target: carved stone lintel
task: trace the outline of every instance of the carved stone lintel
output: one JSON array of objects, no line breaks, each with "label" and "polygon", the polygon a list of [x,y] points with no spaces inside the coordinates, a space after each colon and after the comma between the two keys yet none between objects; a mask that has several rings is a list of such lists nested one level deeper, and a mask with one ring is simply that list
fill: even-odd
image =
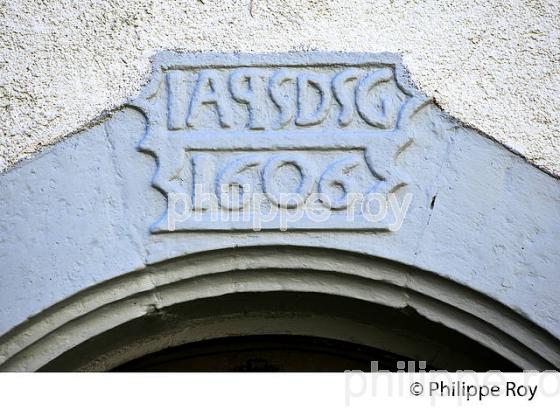
[{"label": "carved stone lintel", "polygon": [[[194,57],[168,53],[156,63],[153,79],[142,95],[130,103],[144,112],[148,122],[146,134],[138,147],[157,157],[158,168],[152,184],[168,198],[168,209],[152,227],[152,232],[204,230],[249,230],[253,225],[254,214],[239,220],[223,218],[232,212],[246,209],[249,196],[261,193],[264,209],[278,209],[279,214],[308,205],[309,198],[315,199],[331,212],[330,219],[314,223],[304,216],[288,227],[297,230],[337,229],[388,230],[391,222],[387,219],[370,221],[358,210],[353,210],[353,219],[349,221],[342,211],[348,211],[350,195],[389,195],[406,186],[409,177],[399,169],[398,159],[414,141],[410,126],[412,117],[429,101],[409,86],[397,57],[385,54],[356,59],[354,55],[337,55],[306,59],[301,55],[236,56],[214,56],[215,64],[198,65]],[[169,226],[170,195],[184,195],[186,209],[198,212],[197,218],[189,218]],[[261,229],[278,229],[279,223],[274,218]]]}]

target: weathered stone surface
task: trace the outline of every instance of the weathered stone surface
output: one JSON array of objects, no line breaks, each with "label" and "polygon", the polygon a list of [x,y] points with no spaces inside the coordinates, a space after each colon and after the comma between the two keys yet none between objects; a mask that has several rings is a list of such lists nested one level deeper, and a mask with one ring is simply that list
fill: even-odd
[{"label": "weathered stone surface", "polygon": [[[389,55],[372,56],[368,59],[357,56],[331,56],[329,62],[321,55],[310,55],[302,66],[296,57],[284,62],[276,55],[263,56],[258,59],[238,55],[226,63],[210,56],[194,59],[187,65],[184,57],[168,54],[160,58],[154,79],[142,96],[132,103],[148,116],[147,133],[139,148],[154,154],[158,161],[158,170],[153,184],[169,198],[170,210],[152,228],[152,232],[214,230],[251,230],[258,223],[258,230],[278,229],[283,219],[299,219],[284,223],[281,229],[304,230],[374,230],[393,229],[398,226],[395,215],[369,222],[361,211],[353,212],[351,223],[348,219],[349,196],[396,193],[408,183],[408,175],[400,170],[399,162],[414,142],[412,119],[429,101],[410,88],[397,58]],[[242,203],[255,194],[262,194],[263,208],[281,210],[273,217],[256,220],[261,213],[253,213],[239,221],[231,213],[245,209]],[[298,212],[316,194],[331,214],[323,220],[316,220],[306,213],[299,218]],[[171,222],[171,215],[184,216],[173,208],[179,194],[182,205],[201,211],[199,217]],[[220,192],[223,186],[241,189],[236,199],[233,192]],[[220,220],[217,224],[212,219],[217,212]],[[207,68],[213,61],[216,69]],[[287,198],[289,193],[300,198]],[[214,205],[218,210],[207,210]]]},{"label": "weathered stone surface", "polygon": [[560,175],[560,75],[557,69],[560,5],[556,0],[536,1],[473,0],[460,3],[454,0],[388,1],[355,0],[351,1],[317,0],[169,0],[164,3],[147,0],[116,0],[54,1],[18,0],[3,3],[3,12],[0,16],[2,52],[0,99],[0,169],[84,127],[106,110],[113,110],[139,91],[150,76],[150,58],[159,50],[235,52],[287,52],[312,50],[358,52],[388,51],[400,54],[421,90],[434,98],[446,112],[488,134],[550,171]]},{"label": "weathered stone surface", "polygon": [[[446,117],[422,95],[411,88],[398,58],[389,54],[346,54],[232,55],[163,53],[157,57],[153,79],[141,95],[106,122],[61,144],[45,154],[1,176],[0,309],[0,333],[82,289],[157,262],[189,254],[240,247],[287,246],[342,250],[383,258],[419,268],[464,285],[506,305],[554,335],[560,337],[559,275],[560,183],[496,143]],[[199,176],[211,194],[219,184],[240,185],[244,177],[252,191],[264,193],[269,207],[287,211],[300,209],[301,203],[279,203],[272,194],[284,186],[307,197],[323,188],[334,202],[319,205],[333,213],[331,221],[314,223],[302,218],[283,229],[278,219],[255,231],[247,221],[182,220],[171,230],[166,209],[171,194],[185,194],[183,206],[195,207],[193,184]],[[347,220],[340,217],[346,209],[340,201],[351,187],[361,193],[393,194],[401,204],[407,195],[412,198],[401,226],[393,230],[391,221]],[[286,180],[278,180],[277,171],[284,166],[296,169]],[[230,216],[236,207],[222,202],[218,207]],[[343,186],[334,193],[329,189]]]}]

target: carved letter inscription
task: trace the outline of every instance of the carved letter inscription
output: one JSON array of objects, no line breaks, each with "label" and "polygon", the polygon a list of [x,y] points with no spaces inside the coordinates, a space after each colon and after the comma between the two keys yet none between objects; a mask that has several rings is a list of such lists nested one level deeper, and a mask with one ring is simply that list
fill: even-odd
[{"label": "carved letter inscription", "polygon": [[[399,170],[399,158],[414,141],[408,126],[411,119],[426,103],[426,99],[403,83],[400,62],[390,55],[375,55],[365,59],[355,55],[342,55],[308,58],[304,55],[236,56],[166,54],[157,62],[154,77],[143,94],[131,103],[144,112],[148,120],[147,132],[139,147],[157,157],[158,169],[152,184],[168,197],[182,195],[184,218],[178,218],[170,227],[167,210],[152,227],[152,232],[217,230],[244,231],[255,228],[255,218],[259,219],[258,230],[286,229],[307,230],[388,230],[390,218],[371,219],[352,201],[374,195],[378,199],[403,189],[407,183],[407,176]],[[312,205],[315,210],[329,210],[328,218],[315,218],[302,211]],[[290,222],[282,228],[282,218]]]}]

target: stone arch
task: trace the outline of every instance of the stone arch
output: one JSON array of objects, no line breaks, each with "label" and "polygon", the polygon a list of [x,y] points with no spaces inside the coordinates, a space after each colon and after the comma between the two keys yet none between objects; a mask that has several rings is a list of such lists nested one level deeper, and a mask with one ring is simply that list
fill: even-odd
[{"label": "stone arch", "polygon": [[[362,329],[353,334],[337,333],[337,326],[325,323],[322,328],[320,316],[308,321],[281,315],[268,321],[264,328],[260,317],[208,314],[192,319],[178,317],[176,307],[193,302],[207,301],[197,306],[203,310],[232,295],[245,295],[245,303],[256,295],[321,295],[334,300],[346,300],[398,310],[411,309],[428,321],[438,323],[480,344],[522,369],[547,369],[560,367],[560,346],[554,337],[505,306],[477,292],[426,271],[374,257],[328,249],[315,249],[285,246],[281,247],[251,247],[204,252],[174,259],[93,286],[55,305],[3,336],[1,343],[2,370],[109,370],[131,360],[169,347],[210,338],[273,333],[319,336],[362,343],[421,360],[422,343],[411,344],[406,337],[380,333],[373,337],[367,329],[372,323],[365,316]],[[148,326],[143,328],[157,329],[151,334],[135,334],[136,343],[119,343],[117,330],[137,320],[155,320],[160,323],[170,322],[170,326]],[[434,359],[435,366],[454,360],[429,349],[423,352]],[[349,330],[341,320],[338,328]],[[205,323],[201,317],[212,318]]]},{"label": "stone arch", "polygon": [[[194,337],[192,332],[180,337],[172,331],[186,309],[195,306],[212,323],[211,308],[229,303],[232,316],[249,300],[261,314],[268,300],[292,300],[294,318],[307,309],[320,320],[340,320],[339,325],[329,322],[310,336],[348,339],[357,317],[371,328],[382,326],[376,316],[393,315],[405,333],[437,342],[438,337],[423,333],[401,313],[413,311],[419,323],[454,341],[459,336],[466,346],[474,342],[524,370],[559,368],[560,313],[559,292],[560,183],[501,145],[448,116],[414,87],[399,57],[388,53],[188,54],[165,52],[154,57],[154,74],[144,91],[116,113],[0,176],[0,370],[78,369],[110,369],[138,355],[150,353],[148,340],[153,340],[153,352],[173,345],[225,335],[228,327]],[[314,195],[324,184],[335,199],[348,190],[363,194],[396,195],[397,206],[380,221],[366,219],[363,210],[350,222],[344,206],[331,206],[332,217],[319,223],[308,215],[282,228],[286,209],[270,201],[267,209],[279,209],[278,217],[258,226],[227,209],[220,214],[231,218],[215,223],[206,203],[196,204],[198,181],[206,195],[222,183],[237,189],[247,181],[251,192],[266,191],[262,166],[218,178],[224,168],[249,154],[261,165],[277,155],[300,155],[313,166]],[[322,75],[323,93],[329,93],[328,83],[345,99],[329,98],[328,115],[316,124],[298,124],[294,117],[299,103],[317,108],[317,89],[300,101],[294,80],[299,74]],[[252,66],[259,68],[255,84],[269,88],[250,97],[254,108],[231,95],[226,80]],[[350,68],[362,78],[379,72],[385,80],[368,90],[369,99],[352,100],[358,79],[345,82],[342,95],[336,77]],[[217,80],[201,94],[196,127],[187,125],[193,81],[208,72]],[[391,105],[389,129],[364,121],[355,110],[362,103],[379,112]],[[201,210],[202,219],[186,219],[170,225],[169,214],[179,213],[170,198],[177,193],[184,199],[183,209]],[[269,332],[284,333],[297,328],[303,334],[317,324],[307,320],[286,322],[287,315]],[[119,346],[105,346],[108,340],[119,340],[132,325],[139,325],[130,343],[122,345],[129,356],[118,356]],[[265,128],[251,126],[251,108],[262,110]],[[293,187],[298,175],[287,173],[273,181]],[[395,352],[424,361],[410,344]],[[360,341],[395,350],[396,346],[364,337]],[[237,323],[239,334],[251,333],[241,315]],[[431,350],[438,366],[446,367],[441,351]],[[357,312],[354,319],[345,316],[339,304]],[[153,323],[155,335],[144,333],[141,324]],[[274,85],[277,78],[287,79],[280,92]],[[171,336],[156,333],[167,322]],[[309,308],[312,299],[326,310]],[[222,118],[232,109],[232,124]],[[139,341],[144,350],[129,347]],[[341,124],[339,115],[350,113]]]}]

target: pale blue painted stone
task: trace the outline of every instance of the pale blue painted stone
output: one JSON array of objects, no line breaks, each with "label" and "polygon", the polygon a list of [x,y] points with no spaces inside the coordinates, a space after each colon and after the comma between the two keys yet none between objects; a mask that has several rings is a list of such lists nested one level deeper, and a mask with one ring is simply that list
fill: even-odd
[{"label": "pale blue painted stone", "polygon": [[[560,338],[560,205],[560,183],[495,142],[455,122],[432,105],[421,108],[406,131],[415,141],[401,155],[395,168],[410,178],[405,190],[414,196],[402,228],[396,232],[373,230],[311,230],[254,232],[246,230],[217,231],[213,229],[154,234],[151,230],[166,208],[165,197],[152,186],[156,165],[153,156],[137,149],[140,142],[158,156],[160,177],[167,177],[163,168],[176,166],[175,150],[166,139],[151,139],[144,135],[146,120],[153,129],[171,133],[188,131],[168,131],[165,114],[166,102],[143,115],[136,108],[125,108],[91,129],[78,134],[0,176],[0,334],[50,306],[92,285],[170,258],[202,251],[243,246],[284,245],[341,249],[389,259],[431,271],[472,288],[510,307]],[[231,55],[161,53],[156,59],[154,77],[143,95],[130,103],[137,107],[150,103],[149,94],[161,92],[161,66],[170,69],[181,64],[234,67],[238,65],[297,66],[304,70],[316,64],[325,64],[325,70],[340,71],[343,64],[354,66],[372,61],[396,65],[398,79],[409,88],[409,82],[398,58],[392,55],[345,54]],[[205,112],[199,133],[208,146],[246,143],[244,135],[263,131],[248,130],[232,140],[240,125],[222,128],[211,113]],[[340,128],[332,109],[331,114],[322,124],[302,129],[335,130],[342,144],[349,141],[351,132],[371,129],[355,112],[356,125]],[[247,109],[242,103],[235,103],[236,122]],[[265,121],[277,121],[269,114],[276,108],[268,101]],[[410,98],[426,99],[412,89]]]}]

